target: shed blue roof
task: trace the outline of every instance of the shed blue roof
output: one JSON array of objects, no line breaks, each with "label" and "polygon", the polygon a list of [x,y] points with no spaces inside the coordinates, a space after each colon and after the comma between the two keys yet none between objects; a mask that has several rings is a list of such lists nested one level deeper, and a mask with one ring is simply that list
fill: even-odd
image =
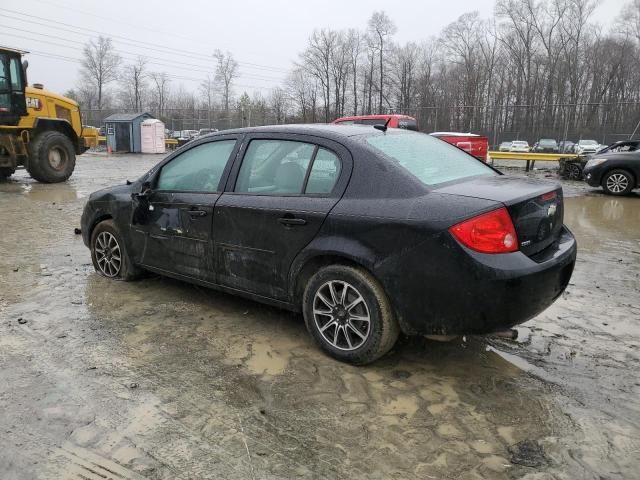
[{"label": "shed blue roof", "polygon": [[129,122],[134,120],[140,117],[150,118],[154,118],[150,113],[146,112],[139,112],[135,113],[119,113],[113,114],[104,119],[104,122]]}]

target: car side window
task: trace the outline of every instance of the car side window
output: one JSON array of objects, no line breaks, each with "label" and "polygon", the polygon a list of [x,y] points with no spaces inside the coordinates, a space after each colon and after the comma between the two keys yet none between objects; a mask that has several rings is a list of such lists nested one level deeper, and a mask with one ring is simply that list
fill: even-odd
[{"label": "car side window", "polygon": [[333,153],[323,148],[319,148],[315,158],[307,181],[307,185],[305,191],[306,194],[327,194],[331,192],[337,180],[341,170],[341,163],[339,158]]},{"label": "car side window", "polygon": [[207,192],[212,193],[218,191],[218,186],[227,163],[236,143],[236,139],[210,142],[196,146],[179,155],[162,167],[156,187],[157,190],[191,192]]},{"label": "car side window", "polygon": [[302,194],[306,173],[314,153],[316,146],[308,143],[293,141],[275,140],[252,140],[248,146],[241,165],[235,187],[235,192],[273,195],[297,193]]}]

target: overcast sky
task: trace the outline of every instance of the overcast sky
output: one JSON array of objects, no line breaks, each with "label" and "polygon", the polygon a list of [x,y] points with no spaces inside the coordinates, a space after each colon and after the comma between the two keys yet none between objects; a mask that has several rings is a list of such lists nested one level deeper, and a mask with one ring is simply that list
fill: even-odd
[{"label": "overcast sky", "polygon": [[[164,71],[171,75],[174,89],[181,84],[188,89],[195,89],[202,78],[214,68],[211,54],[217,48],[231,51],[240,64],[240,77],[237,81],[236,92],[259,90],[265,92],[281,82],[314,28],[364,28],[373,10],[385,10],[397,25],[396,42],[419,41],[438,34],[442,28],[464,13],[476,10],[484,17],[492,16],[495,0],[320,0],[230,0],[225,1],[199,0],[146,1],[124,0],[95,1],[51,0],[0,0],[0,44],[30,51],[29,81],[38,82],[55,91],[63,92],[77,84],[82,46],[89,38],[104,34],[112,37],[115,45],[125,62],[130,62],[138,55],[147,56],[150,71]],[[626,0],[601,0],[593,19],[606,27],[619,12]]]}]

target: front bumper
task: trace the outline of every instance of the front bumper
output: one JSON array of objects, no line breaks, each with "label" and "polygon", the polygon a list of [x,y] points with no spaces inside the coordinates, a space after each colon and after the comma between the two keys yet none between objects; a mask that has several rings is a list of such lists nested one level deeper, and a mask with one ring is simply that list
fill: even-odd
[{"label": "front bumper", "polygon": [[601,179],[602,175],[599,172],[597,168],[592,168],[583,170],[583,177],[587,184],[593,187],[597,187],[601,185]]},{"label": "front bumper", "polygon": [[[451,268],[435,268],[419,276],[409,275],[410,281],[397,281],[386,287],[405,333],[450,335],[485,334],[506,329],[529,320],[550,306],[564,291],[571,277],[576,260],[577,244],[571,232],[564,227],[557,243],[530,258],[520,252],[496,255],[482,254],[468,250],[451,238],[445,250],[450,253],[439,255],[439,260],[433,260],[435,265],[451,264]],[[406,266],[406,272],[411,272],[412,267]]]}]

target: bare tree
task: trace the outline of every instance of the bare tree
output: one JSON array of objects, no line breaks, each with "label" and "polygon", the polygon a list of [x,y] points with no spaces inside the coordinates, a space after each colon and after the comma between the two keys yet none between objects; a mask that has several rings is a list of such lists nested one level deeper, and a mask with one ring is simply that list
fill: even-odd
[{"label": "bare tree", "polygon": [[316,116],[317,80],[300,67],[296,67],[289,75],[286,82],[287,90],[290,97],[300,110],[302,118],[302,122],[316,122]]},{"label": "bare tree", "polygon": [[215,90],[215,79],[208,75],[200,84],[200,91],[203,95],[206,103],[207,111],[208,127],[212,129],[212,119],[213,105]]},{"label": "bare tree", "polygon": [[384,68],[384,62],[385,44],[387,37],[396,34],[397,27],[384,11],[377,11],[373,13],[368,22],[368,29],[370,34],[375,40],[374,46],[378,53],[379,63],[379,113],[383,113]]},{"label": "bare tree", "polygon": [[226,116],[228,116],[229,110],[230,98],[232,94],[232,85],[238,74],[238,62],[235,60],[230,52],[224,53],[220,50],[216,50],[213,55],[217,62],[215,70],[215,81],[221,85],[224,110]]},{"label": "bare tree", "polygon": [[163,72],[153,72],[149,75],[152,80],[154,84],[154,89],[156,98],[156,102],[158,107],[158,115],[162,116],[164,115],[167,102],[167,98],[169,94],[169,86],[170,80],[167,74]]},{"label": "bare tree", "polygon": [[94,86],[97,92],[97,108],[101,109],[103,105],[103,94],[105,86],[118,79],[118,69],[121,61],[119,56],[115,51],[111,39],[107,37],[99,36],[96,41],[91,40],[84,46],[83,53],[83,57],[81,61],[81,75],[84,80]]},{"label": "bare tree", "polygon": [[309,39],[309,43],[306,49],[300,54],[301,60],[301,65],[308,73],[316,78],[320,83],[324,106],[324,119],[327,123],[331,119],[332,79],[332,55],[337,43],[338,32],[332,30],[322,29],[314,31]]},{"label": "bare tree", "polygon": [[286,112],[288,105],[288,97],[285,91],[279,87],[275,87],[271,92],[269,99],[269,103],[275,118],[275,123],[278,124],[284,123],[286,119]]},{"label": "bare tree", "polygon": [[146,67],[147,62],[145,58],[141,56],[138,56],[135,63],[126,66],[121,74],[121,78],[124,84],[130,100],[130,106],[136,111],[141,111],[143,108],[143,98],[146,88],[146,80],[147,76]]}]

